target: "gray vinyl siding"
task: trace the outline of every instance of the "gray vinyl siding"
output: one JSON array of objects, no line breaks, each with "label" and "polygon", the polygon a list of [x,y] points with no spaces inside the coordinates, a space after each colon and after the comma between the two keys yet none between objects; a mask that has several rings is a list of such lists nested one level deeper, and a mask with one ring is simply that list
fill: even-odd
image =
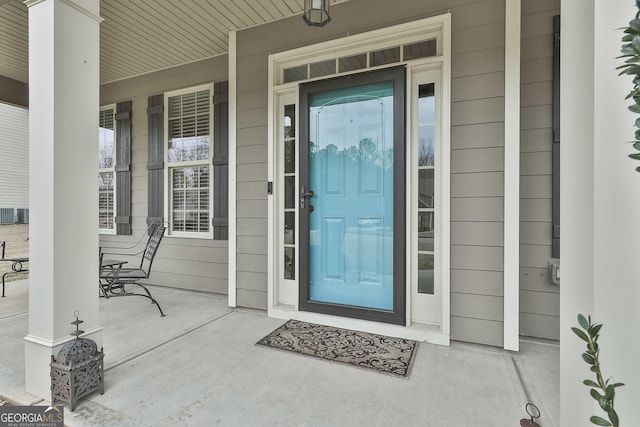
[{"label": "gray vinyl siding", "polygon": [[[275,23],[237,32],[237,222],[237,269],[238,305],[265,309],[267,305],[267,220],[266,216],[267,114],[267,59],[269,54],[388,26],[445,13],[449,9],[452,14],[452,121],[451,218],[452,222],[451,273],[451,334],[454,339],[502,346],[503,332],[503,238],[504,150],[504,0],[473,1],[469,0],[408,0],[401,2],[390,2],[386,0],[354,0],[332,6],[333,21],[324,28],[308,28],[300,24],[300,17],[282,20]],[[367,13],[362,13],[362,5],[366,5]],[[294,27],[296,37],[290,37]]]},{"label": "gray vinyl siding", "polygon": [[552,230],[551,206],[552,190],[552,90],[553,16],[559,14],[560,0],[546,0],[522,3],[521,109],[521,144],[520,259],[520,333],[524,335],[559,340],[559,287],[549,283],[547,264],[551,260]]},{"label": "gray vinyl siding", "polygon": [[[101,87],[101,105],[129,100],[133,102],[132,119],[132,236],[100,235],[100,246],[113,248],[130,246],[142,237],[146,242],[147,192],[147,136],[148,132],[147,115],[148,97],[170,91],[208,83],[228,80],[228,60],[226,55],[125,80],[107,84]],[[164,237],[153,265],[150,284],[223,294],[228,292],[228,242],[224,240],[178,238]]]},{"label": "gray vinyl siding", "polygon": [[0,208],[23,209],[29,207],[29,113],[26,108],[0,103]]}]

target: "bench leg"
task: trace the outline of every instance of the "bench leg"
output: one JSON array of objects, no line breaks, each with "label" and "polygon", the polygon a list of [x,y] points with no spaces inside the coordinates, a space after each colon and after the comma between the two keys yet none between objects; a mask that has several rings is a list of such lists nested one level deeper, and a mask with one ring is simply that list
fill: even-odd
[{"label": "bench leg", "polygon": [[11,271],[7,272],[2,275],[2,293],[1,297],[5,298],[5,276],[9,275],[10,274],[27,274],[28,272],[28,270],[19,270],[17,271]]}]

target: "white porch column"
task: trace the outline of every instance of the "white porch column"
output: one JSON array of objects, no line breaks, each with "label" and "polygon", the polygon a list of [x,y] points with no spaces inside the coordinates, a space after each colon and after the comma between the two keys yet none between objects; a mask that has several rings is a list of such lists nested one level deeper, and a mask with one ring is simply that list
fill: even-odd
[{"label": "white porch column", "polygon": [[637,11],[633,2],[626,0],[561,0],[561,208],[561,291],[560,320],[561,356],[561,426],[587,426],[591,415],[605,416],[582,383],[584,379],[593,379],[593,375],[580,357],[586,346],[569,329],[577,325],[576,314],[591,315],[597,323],[602,323],[600,344],[603,375],[628,385],[617,390],[616,409],[623,425],[634,424],[640,399],[640,370],[637,366],[637,356],[640,352],[637,329],[640,324],[640,284],[640,265],[637,260],[640,255],[640,173],[633,171],[640,163],[626,157],[635,150],[626,142],[633,138],[633,124],[637,116],[628,111],[629,101],[624,99],[631,87],[631,78],[618,76],[615,67],[623,62],[619,60],[622,32],[619,28],[627,25]]},{"label": "white porch column", "polygon": [[505,6],[505,114],[504,183],[504,292],[503,296],[504,318],[504,338],[503,345],[506,350],[519,351],[519,346],[520,284],[519,280],[520,274],[520,235],[520,111],[521,11],[521,0],[507,0]]},{"label": "white porch column", "polygon": [[97,279],[98,268],[97,177],[99,89],[99,0],[28,0],[29,42],[30,220],[30,256],[29,333],[25,340],[26,391],[49,400],[50,396],[49,362],[51,354],[57,354],[61,345],[69,340],[74,311],[79,311],[83,330],[101,346],[103,333],[99,325]]}]

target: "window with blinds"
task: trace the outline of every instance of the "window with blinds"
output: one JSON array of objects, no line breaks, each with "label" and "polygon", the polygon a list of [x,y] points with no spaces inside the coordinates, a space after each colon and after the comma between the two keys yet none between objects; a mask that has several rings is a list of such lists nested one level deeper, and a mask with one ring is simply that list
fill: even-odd
[{"label": "window with blinds", "polygon": [[115,105],[102,107],[99,112],[99,139],[98,162],[98,189],[99,193],[98,210],[99,233],[115,233],[115,190],[116,186],[115,165],[116,152],[115,139]]},{"label": "window with blinds", "polygon": [[211,237],[212,187],[211,171],[212,139],[212,90],[211,85],[204,86],[165,94],[166,104],[167,153],[168,201],[168,216],[170,224],[170,233],[177,235]]}]

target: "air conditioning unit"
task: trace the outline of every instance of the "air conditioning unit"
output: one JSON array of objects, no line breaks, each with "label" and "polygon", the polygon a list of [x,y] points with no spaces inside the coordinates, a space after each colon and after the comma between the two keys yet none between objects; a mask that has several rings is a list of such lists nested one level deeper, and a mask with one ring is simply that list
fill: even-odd
[{"label": "air conditioning unit", "polygon": [[17,209],[17,222],[21,224],[29,224],[29,209],[19,209],[21,208]]},{"label": "air conditioning unit", "polygon": [[0,208],[0,224],[14,224],[15,222],[15,209],[13,208]]}]

